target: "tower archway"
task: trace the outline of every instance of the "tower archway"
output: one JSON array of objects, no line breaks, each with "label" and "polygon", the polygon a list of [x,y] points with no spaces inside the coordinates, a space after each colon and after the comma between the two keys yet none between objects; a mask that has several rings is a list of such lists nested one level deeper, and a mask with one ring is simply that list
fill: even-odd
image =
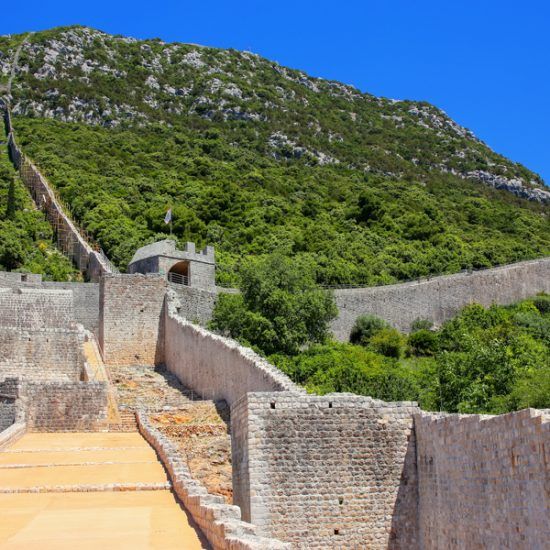
[{"label": "tower archway", "polygon": [[180,284],[184,285],[189,286],[190,282],[190,270],[189,261],[185,261],[178,262],[171,267],[168,273],[168,281],[176,284]]}]

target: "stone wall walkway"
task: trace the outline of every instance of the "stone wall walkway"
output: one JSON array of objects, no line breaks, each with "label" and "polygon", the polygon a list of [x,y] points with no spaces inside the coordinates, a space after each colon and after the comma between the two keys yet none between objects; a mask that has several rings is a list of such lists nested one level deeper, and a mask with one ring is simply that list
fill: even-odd
[{"label": "stone wall walkway", "polygon": [[130,433],[28,433],[0,454],[0,549],[38,548],[43,549],[85,548],[179,549],[192,550],[208,547],[190,521],[185,511],[174,497],[167,475],[155,452],[138,432]]}]

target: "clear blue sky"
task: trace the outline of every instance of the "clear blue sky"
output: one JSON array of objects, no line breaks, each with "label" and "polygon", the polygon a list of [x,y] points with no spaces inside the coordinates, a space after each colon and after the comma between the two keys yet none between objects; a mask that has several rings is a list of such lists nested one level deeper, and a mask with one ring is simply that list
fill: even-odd
[{"label": "clear blue sky", "polygon": [[288,66],[301,69],[314,76],[340,80],[377,95],[401,99],[427,100],[443,109],[458,122],[471,129],[494,149],[540,173],[550,185],[550,2],[546,0],[362,0],[339,1],[281,0],[266,2],[197,0],[193,2],[160,0],[149,2],[139,0],[78,2],[66,0],[29,0],[22,9],[3,10],[0,20],[0,34],[14,33],[79,23],[110,32],[144,38],[159,37],[166,41],[192,42],[212,46],[250,50]]}]

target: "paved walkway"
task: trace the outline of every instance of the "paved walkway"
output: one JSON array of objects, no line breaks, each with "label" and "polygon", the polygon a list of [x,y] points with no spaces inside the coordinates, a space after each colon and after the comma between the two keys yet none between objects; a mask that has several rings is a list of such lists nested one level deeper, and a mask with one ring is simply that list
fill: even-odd
[{"label": "paved walkway", "polygon": [[29,433],[0,454],[0,549],[109,549],[176,549],[193,550],[207,547],[189,522],[187,514],[173,496],[166,474],[155,453],[139,433]]}]

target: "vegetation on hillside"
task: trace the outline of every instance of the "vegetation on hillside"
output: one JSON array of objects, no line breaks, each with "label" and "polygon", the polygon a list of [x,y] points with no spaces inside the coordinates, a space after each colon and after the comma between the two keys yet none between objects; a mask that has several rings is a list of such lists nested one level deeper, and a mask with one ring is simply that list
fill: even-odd
[{"label": "vegetation on hillside", "polygon": [[324,393],[348,391],[387,400],[415,400],[426,410],[468,413],[489,413],[498,414],[528,407],[550,408],[550,295],[541,295],[508,307],[494,306],[487,308],[474,304],[465,307],[462,312],[436,331],[420,328],[408,335],[400,334],[394,329],[386,327],[383,322],[357,321],[369,326],[359,344],[331,342],[315,346],[292,356],[281,354],[274,355],[270,358],[295,381],[304,385],[312,392]]},{"label": "vegetation on hillside", "polygon": [[550,408],[550,295],[541,295],[508,307],[494,306],[487,308],[474,304],[468,306],[438,330],[433,330],[427,321],[417,320],[410,335],[402,334],[377,317],[368,314],[358,318],[352,331],[349,344],[331,341],[327,326],[336,313],[332,293],[315,288],[312,265],[293,265],[289,260],[274,257],[267,260],[248,260],[242,274],[243,294],[220,295],[210,328],[237,339],[266,356],[295,381],[314,393],[352,392],[386,400],[416,400],[424,409],[468,413],[500,413],[528,407]]},{"label": "vegetation on hillside", "polygon": [[53,234],[52,229],[42,213],[36,210],[28,192],[16,174],[9,160],[6,147],[1,147],[0,152],[0,271],[16,271],[36,273],[41,273],[46,280],[66,281],[76,278],[77,274],[70,261],[53,247]]},{"label": "vegetation on hillside", "polygon": [[[427,174],[423,181],[389,178],[362,172],[342,165],[311,165],[301,158],[282,162],[258,152],[256,140],[244,122],[229,130],[212,122],[197,121],[190,127],[171,128],[150,125],[140,129],[108,129],[80,124],[17,117],[15,122],[20,144],[50,178],[79,221],[97,239],[111,259],[123,269],[138,246],[165,237],[169,229],[163,221],[165,211],[172,206],[174,235],[182,242],[188,240],[217,246],[218,283],[239,284],[238,265],[243,257],[277,254],[313,265],[316,281],[325,284],[384,284],[431,274],[450,273],[470,268],[481,268],[550,254],[550,221],[544,206],[521,200],[505,192],[493,190],[446,174]],[[241,143],[238,147],[231,139],[239,134]]]},{"label": "vegetation on hillside", "polygon": [[[541,193],[542,180],[524,167],[497,154],[438,109],[426,103],[378,98],[341,83],[314,78],[250,53],[113,36],[83,27],[66,27],[35,33],[22,50],[13,90],[15,125],[23,147],[49,176],[82,225],[93,234],[113,261],[123,270],[137,247],[165,235],[164,211],[173,207],[175,236],[218,247],[219,283],[238,284],[238,265],[242,257],[278,254],[315,264],[316,281],[326,284],[378,284],[543,256],[550,252],[550,224],[547,206],[518,198],[510,192],[494,190],[491,186]],[[10,57],[21,37],[0,37],[0,72],[7,74]]]}]

